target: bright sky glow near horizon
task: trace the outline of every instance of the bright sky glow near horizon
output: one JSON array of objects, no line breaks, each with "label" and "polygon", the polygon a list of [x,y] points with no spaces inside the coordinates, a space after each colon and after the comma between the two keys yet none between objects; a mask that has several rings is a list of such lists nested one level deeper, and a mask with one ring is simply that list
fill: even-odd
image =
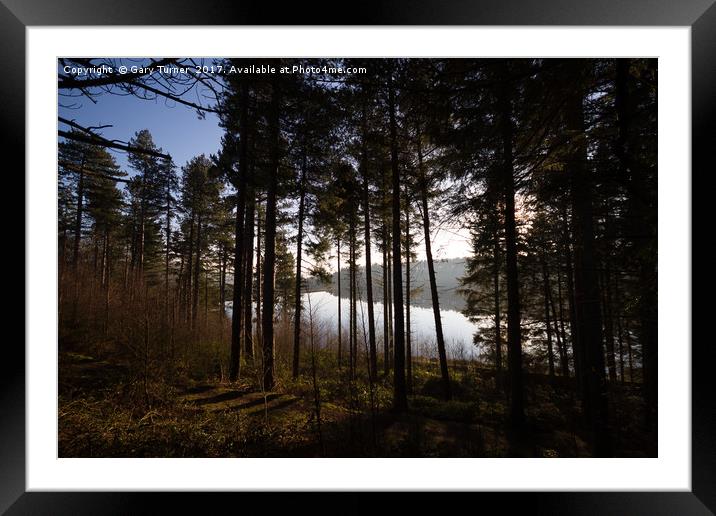
[{"label": "bright sky glow near horizon", "polygon": [[[95,102],[83,96],[69,98],[58,95],[58,115],[86,127],[111,126],[102,129],[98,132],[107,139],[128,142],[139,130],[148,129],[153,137],[155,144],[172,157],[177,167],[182,167],[192,158],[201,154],[208,156],[220,150],[222,133],[217,114],[207,113],[201,120],[194,109],[162,98],[147,100],[130,95],[104,93],[94,98]],[[444,259],[464,257],[470,254],[469,234],[467,230],[452,226],[438,227],[436,220],[432,225],[433,255],[435,259]],[[131,174],[126,152],[108,149],[124,172]],[[416,252],[418,261],[426,259],[421,231],[416,234]],[[382,255],[372,252],[373,263],[381,263]]]}]

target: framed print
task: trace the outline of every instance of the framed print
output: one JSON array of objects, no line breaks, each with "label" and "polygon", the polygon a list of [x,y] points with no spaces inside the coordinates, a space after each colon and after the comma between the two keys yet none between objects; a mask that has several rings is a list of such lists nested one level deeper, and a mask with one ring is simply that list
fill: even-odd
[{"label": "framed print", "polygon": [[[217,3],[210,8],[158,1],[120,10],[82,2],[23,4],[2,0],[6,79],[2,86],[7,155],[24,156],[26,206],[26,348],[13,355],[3,382],[2,506],[9,514],[135,512],[146,503],[136,491],[434,491],[473,492],[503,507],[528,500],[544,512],[709,513],[715,509],[712,379],[706,372],[714,352],[691,339],[691,170],[707,169],[714,139],[713,100],[716,8],[708,2],[640,2],[588,5],[493,3],[446,8],[435,3],[360,6],[341,23],[319,7],[270,11],[266,5]],[[175,499],[188,511],[185,495]]]}]

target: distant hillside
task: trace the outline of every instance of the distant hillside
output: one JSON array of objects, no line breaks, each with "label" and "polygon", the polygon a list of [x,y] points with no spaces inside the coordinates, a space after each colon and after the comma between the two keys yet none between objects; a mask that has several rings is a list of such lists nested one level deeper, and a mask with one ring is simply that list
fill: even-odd
[{"label": "distant hillside", "polygon": [[[461,311],[465,306],[465,300],[457,291],[459,284],[459,278],[464,275],[465,267],[465,258],[455,258],[453,259],[438,260],[434,262],[441,309]],[[429,308],[431,304],[430,288],[428,278],[427,261],[419,261],[411,264],[411,305]],[[383,302],[383,273],[381,265],[373,264],[372,271],[374,298],[375,302]],[[311,280],[308,285],[312,291],[327,291],[335,295],[337,294],[337,274],[333,273],[331,284],[322,283],[316,280]],[[348,297],[348,269],[341,269],[341,297]],[[359,284],[364,284],[364,268],[360,266],[358,270]],[[363,285],[360,295],[364,298],[365,294]]]}]

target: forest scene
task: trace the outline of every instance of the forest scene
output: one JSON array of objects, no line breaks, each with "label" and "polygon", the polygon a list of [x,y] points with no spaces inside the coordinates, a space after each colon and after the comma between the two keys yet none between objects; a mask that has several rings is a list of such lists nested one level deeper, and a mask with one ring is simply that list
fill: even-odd
[{"label": "forest scene", "polygon": [[59,58],[58,63],[58,456],[62,457],[657,457],[657,59],[635,58],[564,59],[490,58]]}]

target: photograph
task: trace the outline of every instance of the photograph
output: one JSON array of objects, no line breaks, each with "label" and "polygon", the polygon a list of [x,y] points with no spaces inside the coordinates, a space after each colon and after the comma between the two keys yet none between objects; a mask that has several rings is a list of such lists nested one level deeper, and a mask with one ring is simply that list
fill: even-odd
[{"label": "photograph", "polygon": [[658,57],[527,58],[405,57],[58,57],[57,66],[57,285],[45,285],[47,296],[57,296],[57,343],[45,342],[45,353],[57,353],[57,457],[87,457],[474,458],[658,458],[658,162]]}]

